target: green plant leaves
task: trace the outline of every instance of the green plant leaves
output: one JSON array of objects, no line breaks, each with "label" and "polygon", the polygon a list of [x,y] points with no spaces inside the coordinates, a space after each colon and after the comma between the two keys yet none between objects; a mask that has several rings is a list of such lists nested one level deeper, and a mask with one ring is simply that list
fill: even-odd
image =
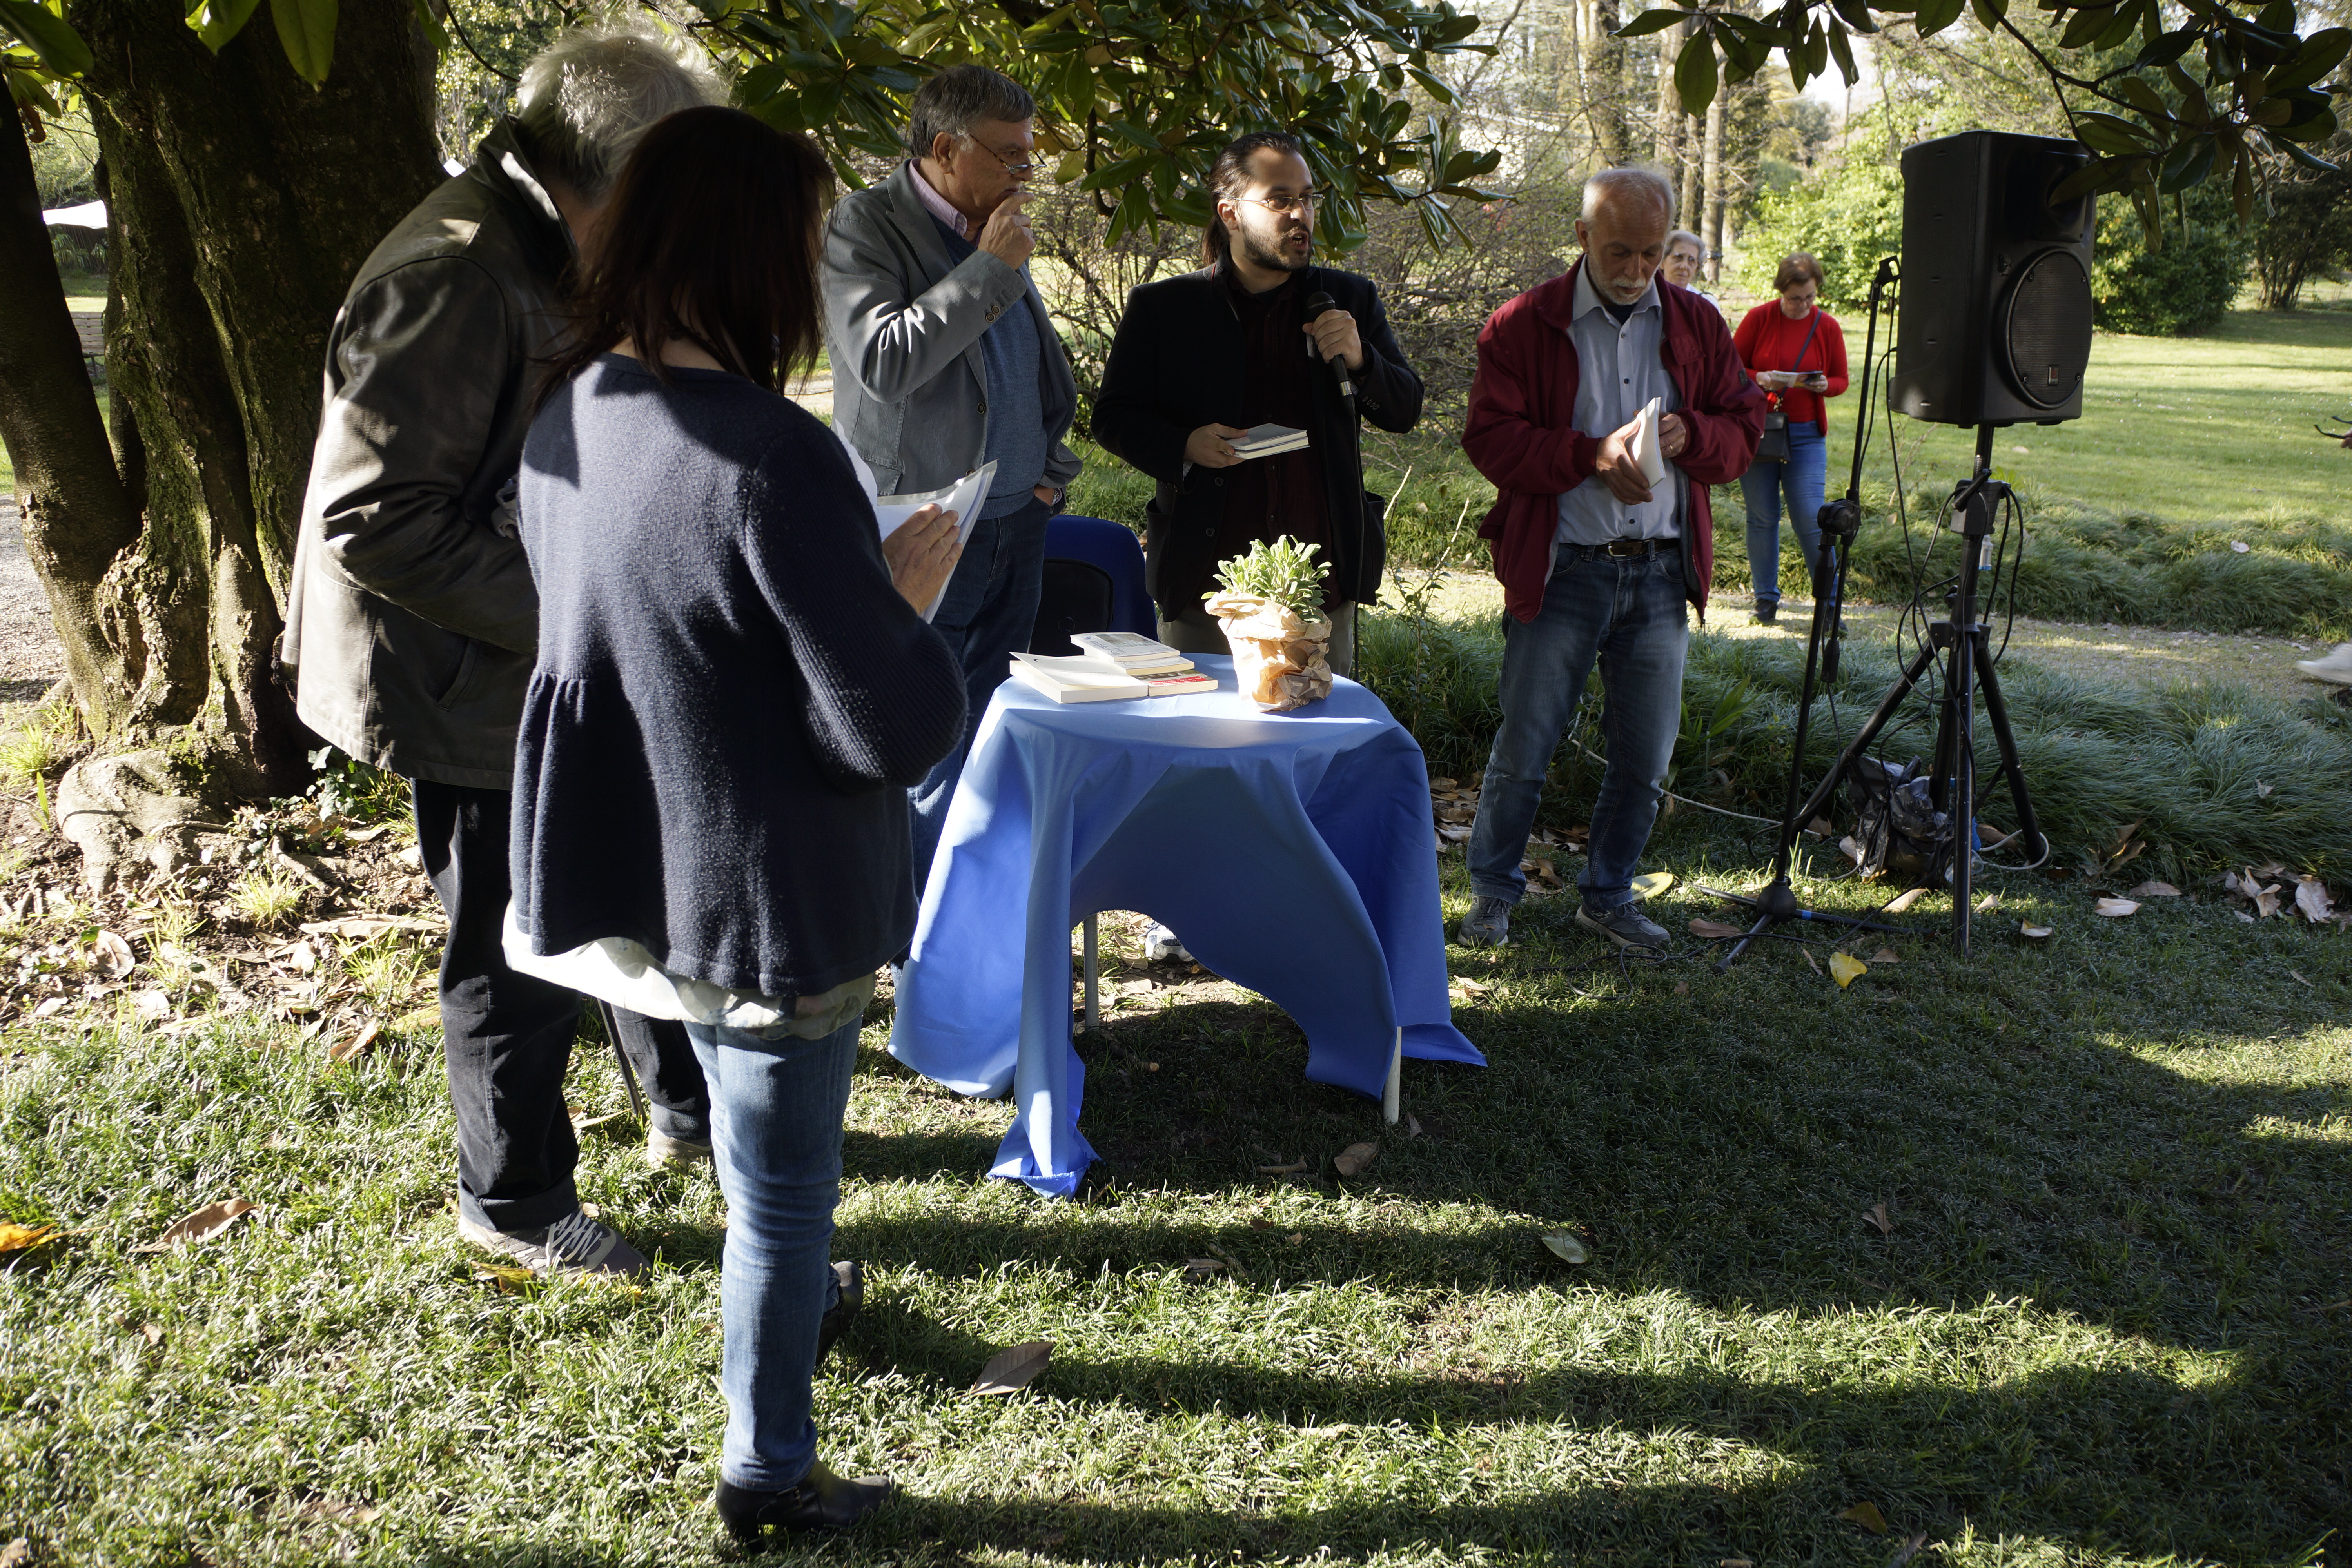
[{"label": "green plant leaves", "polygon": [[269,0],[273,21],[288,58],[297,73],[315,88],[323,84],[331,69],[339,0]]},{"label": "green plant leaves", "polygon": [[187,16],[186,22],[208,49],[216,54],[241,31],[257,6],[259,0],[202,0]]},{"label": "green plant leaves", "polygon": [[1918,33],[1922,37],[1933,36],[1948,27],[1958,19],[1967,4],[1967,0],[1922,0],[1914,19]]},{"label": "green plant leaves", "polygon": [[1711,35],[1702,31],[1693,36],[1681,50],[1675,66],[1675,85],[1687,113],[1704,114],[1715,96],[1717,85],[1717,67]]},{"label": "green plant leaves", "polygon": [[78,77],[89,70],[94,59],[88,46],[60,15],[29,0],[0,0],[0,23],[35,53],[43,67],[59,77]]}]

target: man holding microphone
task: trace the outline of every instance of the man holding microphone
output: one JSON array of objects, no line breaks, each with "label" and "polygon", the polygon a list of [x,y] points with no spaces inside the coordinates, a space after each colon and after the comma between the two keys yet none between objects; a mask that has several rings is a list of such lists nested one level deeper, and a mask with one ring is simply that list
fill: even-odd
[{"label": "man holding microphone", "polygon": [[1076,409],[1076,383],[1026,267],[1035,241],[1023,209],[1034,168],[1033,96],[998,71],[968,64],[929,77],[912,100],[908,160],[887,181],[843,198],[830,220],[823,261],[824,332],[834,376],[835,428],[871,467],[881,494],[919,493],[944,488],[992,459],[997,471],[933,621],[966,670],[969,714],[964,738],[910,794],[917,884],[925,879],[971,738],[1014,649],[1027,647],[1040,596],[1046,523],[1081,465],[1064,440]]}]

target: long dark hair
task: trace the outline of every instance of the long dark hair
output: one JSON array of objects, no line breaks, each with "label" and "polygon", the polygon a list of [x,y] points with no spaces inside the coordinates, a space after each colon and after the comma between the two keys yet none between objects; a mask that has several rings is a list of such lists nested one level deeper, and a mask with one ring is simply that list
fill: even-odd
[{"label": "long dark hair", "polygon": [[652,374],[668,384],[660,347],[673,338],[696,342],[727,369],[773,391],[794,366],[814,362],[821,339],[817,268],[822,219],[833,188],[829,164],[805,136],[779,132],[741,110],[700,106],[667,116],[644,133],[613,190],[596,256],[587,266],[574,306],[571,339],[551,361],[540,401],[625,339],[632,342]]},{"label": "long dark hair", "polygon": [[1297,137],[1285,132],[1269,131],[1248,133],[1228,143],[1213,163],[1207,183],[1213,206],[1203,233],[1202,250],[1203,265],[1214,268],[1231,261],[1231,237],[1213,205],[1220,200],[1236,200],[1250,182],[1249,160],[1256,152],[1268,148],[1304,158],[1303,145]]}]

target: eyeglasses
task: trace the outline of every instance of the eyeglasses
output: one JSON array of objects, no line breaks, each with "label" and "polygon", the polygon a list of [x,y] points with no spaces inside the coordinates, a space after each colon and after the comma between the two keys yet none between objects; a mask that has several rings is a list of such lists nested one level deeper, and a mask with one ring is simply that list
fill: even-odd
[{"label": "eyeglasses", "polygon": [[1038,165],[1032,162],[1013,163],[975,138],[971,138],[971,142],[1000,163],[1015,181],[1024,181],[1034,176]]},{"label": "eyeglasses", "polygon": [[1311,192],[1295,196],[1259,197],[1242,196],[1232,199],[1260,205],[1280,216],[1302,216],[1312,211],[1322,198],[1319,193]]}]

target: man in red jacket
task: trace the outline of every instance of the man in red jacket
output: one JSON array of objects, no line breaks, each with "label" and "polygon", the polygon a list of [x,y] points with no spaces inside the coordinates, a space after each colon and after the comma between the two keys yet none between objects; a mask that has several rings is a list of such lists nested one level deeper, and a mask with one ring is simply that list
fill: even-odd
[{"label": "man in red jacket", "polygon": [[[1587,181],[1576,232],[1584,254],[1570,273],[1507,302],[1483,328],[1463,446],[1475,467],[1498,488],[1498,500],[1482,525],[1509,611],[1499,695],[1503,716],[1486,772],[1468,858],[1475,898],[1460,936],[1470,946],[1503,942],[1526,879],[1518,868],[1551,759],[1597,661],[1604,679],[1608,762],[1594,807],[1577,921],[1622,946],[1664,947],[1668,934],[1639,911],[1631,888],[1678,732],[1689,603],[1704,613],[1713,561],[1707,485],[1736,479],[1751,461],[1764,418],[1764,398],[1745,375],[1720,315],[1706,301],[1657,276],[1674,216],[1674,189],[1655,170],[1609,169]],[[1644,476],[1640,432],[1652,400],[1664,478],[1654,485]]]}]

